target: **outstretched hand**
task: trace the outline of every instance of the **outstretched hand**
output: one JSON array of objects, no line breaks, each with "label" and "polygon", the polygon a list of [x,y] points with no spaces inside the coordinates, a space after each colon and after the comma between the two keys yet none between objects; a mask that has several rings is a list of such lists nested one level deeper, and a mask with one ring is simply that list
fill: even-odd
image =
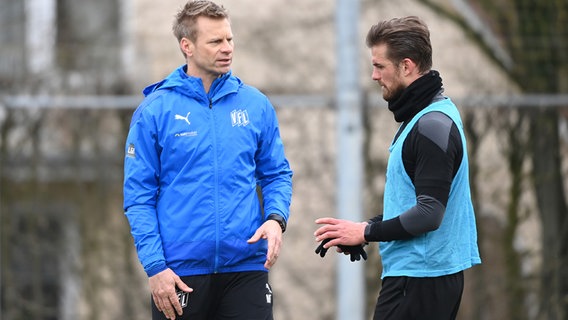
[{"label": "outstretched hand", "polygon": [[315,223],[321,225],[314,233],[316,241],[321,241],[320,245],[316,248],[316,253],[323,257],[324,257],[328,249],[333,246],[337,246],[338,252],[342,252],[351,256],[351,261],[359,261],[362,257],[365,261],[367,259],[367,255],[363,247],[366,242],[364,236],[364,231],[367,224],[366,222],[359,223],[346,220],[332,218],[326,217],[328,218],[321,218],[316,220]]},{"label": "outstretched hand", "polygon": [[267,254],[267,258],[264,267],[269,270],[276,262],[279,255],[282,243],[282,230],[280,226],[276,221],[272,220],[268,220],[261,225],[256,231],[254,235],[249,239],[247,241],[249,244],[258,242],[261,238],[267,240],[268,248]]}]

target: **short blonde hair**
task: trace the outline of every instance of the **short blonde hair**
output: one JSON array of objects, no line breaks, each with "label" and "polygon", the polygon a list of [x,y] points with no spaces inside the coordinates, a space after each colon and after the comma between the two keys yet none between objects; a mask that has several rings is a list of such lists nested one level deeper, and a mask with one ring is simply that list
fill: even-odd
[{"label": "short blonde hair", "polygon": [[195,42],[196,41],[198,32],[195,27],[196,23],[198,17],[203,16],[215,19],[229,19],[229,12],[222,6],[208,0],[192,0],[187,2],[181,10],[176,14],[172,30],[179,43],[183,37]]}]

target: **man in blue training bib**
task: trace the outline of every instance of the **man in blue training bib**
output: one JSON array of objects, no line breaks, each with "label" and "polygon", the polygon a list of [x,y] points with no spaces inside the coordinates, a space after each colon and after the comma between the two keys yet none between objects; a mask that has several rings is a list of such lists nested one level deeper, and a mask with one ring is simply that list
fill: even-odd
[{"label": "man in blue training bib", "polygon": [[466,140],[459,112],[453,102],[443,94],[442,80],[438,72],[432,69],[432,49],[428,27],[419,17],[410,16],[380,22],[372,26],[365,41],[370,49],[373,68],[372,79],[380,85],[389,109],[401,125],[392,142],[387,166],[383,213],[368,221],[359,223],[331,218],[319,218],[316,223],[322,225],[315,233],[316,241],[322,241],[324,249],[336,246],[356,247],[372,241],[378,242],[383,265],[382,286],[374,313],[374,320],[385,319],[456,319],[464,286],[463,270],[481,263],[477,243],[476,225],[470,190]]}]

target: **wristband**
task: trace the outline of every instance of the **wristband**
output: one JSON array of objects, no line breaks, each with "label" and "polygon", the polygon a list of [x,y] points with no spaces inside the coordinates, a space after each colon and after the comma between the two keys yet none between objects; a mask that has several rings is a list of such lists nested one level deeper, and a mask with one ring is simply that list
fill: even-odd
[{"label": "wristband", "polygon": [[287,224],[285,219],[281,216],[277,214],[271,214],[267,217],[267,221],[269,220],[273,220],[279,223],[282,233],[284,233],[286,229]]}]

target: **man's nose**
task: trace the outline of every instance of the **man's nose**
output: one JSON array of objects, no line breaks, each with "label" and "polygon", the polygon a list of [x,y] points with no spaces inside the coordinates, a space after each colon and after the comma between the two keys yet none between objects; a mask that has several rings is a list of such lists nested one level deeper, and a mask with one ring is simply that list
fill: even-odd
[{"label": "man's nose", "polygon": [[228,41],[224,41],[222,46],[221,49],[223,52],[227,52],[228,53],[233,51],[233,47],[231,43]]},{"label": "man's nose", "polygon": [[381,75],[380,72],[378,72],[375,68],[372,73],[372,79],[376,81],[380,80],[381,79]]}]

